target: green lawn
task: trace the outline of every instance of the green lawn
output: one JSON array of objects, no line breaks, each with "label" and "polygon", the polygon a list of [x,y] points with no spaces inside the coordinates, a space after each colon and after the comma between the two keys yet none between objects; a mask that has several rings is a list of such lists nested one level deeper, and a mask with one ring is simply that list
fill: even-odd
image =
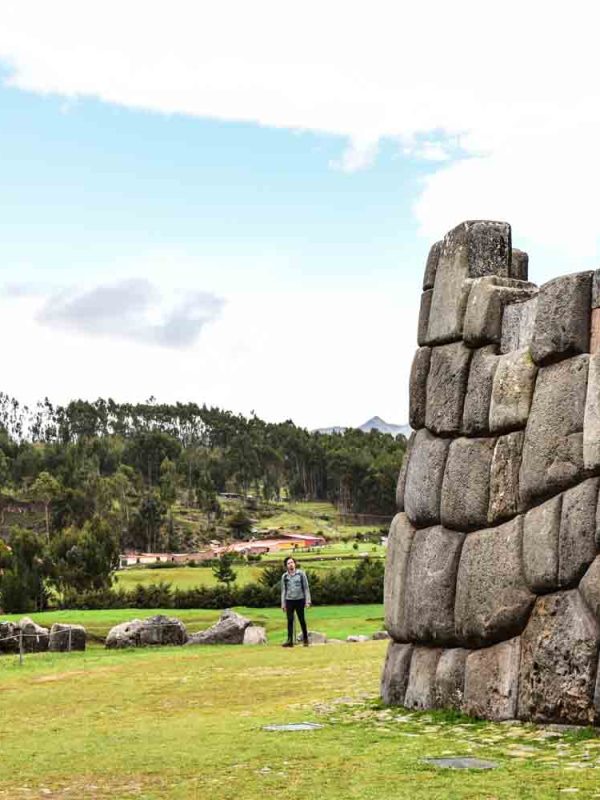
[{"label": "green lawn", "polygon": [[[113,652],[97,648],[83,654],[45,654],[27,657],[22,669],[14,657],[0,657],[0,743],[3,765],[0,775],[0,798],[20,798],[186,800],[266,800],[292,797],[307,800],[494,800],[555,800],[571,793],[580,798],[600,797],[600,740],[594,733],[550,732],[528,725],[475,723],[466,719],[431,713],[418,714],[380,708],[376,701],[386,642],[293,649],[228,647],[168,648]],[[471,755],[496,761],[500,767],[492,772],[439,771],[421,761],[425,756]],[[311,720],[325,725],[318,731],[281,734],[263,731],[264,724]]]},{"label": "green lawn", "polygon": [[[213,610],[178,609],[172,610],[115,609],[97,611],[74,610],[54,611],[32,615],[34,620],[40,624],[48,627],[55,622],[60,622],[84,625],[89,632],[103,637],[113,625],[136,618],[142,619],[153,614],[165,614],[177,617],[183,621],[191,633],[205,629],[218,620],[220,612]],[[345,638],[353,634],[370,634],[383,628],[383,606],[378,604],[368,605],[326,606],[314,607],[306,611],[310,629],[325,633],[331,638]],[[285,625],[285,616],[279,608],[247,608],[241,607],[236,610],[257,624],[265,627],[274,644],[284,639]],[[22,615],[3,615],[2,619],[17,621]]]}]

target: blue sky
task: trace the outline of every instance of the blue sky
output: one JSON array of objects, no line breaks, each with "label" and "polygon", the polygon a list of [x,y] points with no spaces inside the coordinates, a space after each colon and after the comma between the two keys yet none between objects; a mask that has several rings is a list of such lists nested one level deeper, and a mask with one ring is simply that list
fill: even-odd
[{"label": "blue sky", "polygon": [[[540,7],[508,1],[489,38],[489,20],[480,3],[462,0],[451,7],[436,0],[416,6],[381,0],[368,8],[355,0],[282,4],[267,0],[251,4],[228,0],[211,7],[184,0],[164,4],[130,3],[23,0],[3,12],[0,40],[0,323],[4,342],[2,389],[30,402],[46,394],[58,401],[103,395],[121,399],[195,400],[275,420],[290,418],[308,427],[359,424],[374,413],[398,424],[407,421],[407,382],[413,351],[422,271],[429,246],[463,218],[505,219],[513,224],[513,243],[530,251],[531,276],[537,283],[564,272],[598,266],[600,226],[596,197],[600,174],[600,112],[595,35],[596,11],[576,0],[569,18],[544,5],[545,36],[538,37]],[[507,47],[529,58],[506,58]]]}]

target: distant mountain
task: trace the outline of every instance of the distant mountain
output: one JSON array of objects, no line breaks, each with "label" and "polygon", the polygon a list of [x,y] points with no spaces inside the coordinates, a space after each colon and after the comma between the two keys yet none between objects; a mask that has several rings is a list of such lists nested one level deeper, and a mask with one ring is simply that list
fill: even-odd
[{"label": "distant mountain", "polygon": [[[391,424],[386,422],[378,416],[374,416],[366,422],[359,426],[358,429],[364,432],[368,432],[375,429],[381,432],[395,436],[401,433],[407,437],[410,435],[411,429],[409,425],[403,425]],[[343,433],[347,428],[338,426],[334,426],[327,428],[318,428],[316,432],[329,434],[336,433]]]}]

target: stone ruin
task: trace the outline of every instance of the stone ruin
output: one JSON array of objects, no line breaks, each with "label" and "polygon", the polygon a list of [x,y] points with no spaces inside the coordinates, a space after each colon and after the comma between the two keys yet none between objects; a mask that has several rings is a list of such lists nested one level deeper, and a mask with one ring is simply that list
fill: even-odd
[{"label": "stone ruin", "polygon": [[382,677],[383,701],[417,709],[450,708],[487,719],[588,724],[600,722],[600,676],[597,671],[600,640],[600,531],[597,520],[600,467],[600,269],[555,278],[539,288],[528,281],[528,255],[512,247],[510,225],[501,222],[473,221],[459,225],[431,248],[425,271],[418,327],[418,346],[410,376],[410,423],[413,429],[397,486],[397,508],[389,536],[385,584],[386,625],[391,638]]}]

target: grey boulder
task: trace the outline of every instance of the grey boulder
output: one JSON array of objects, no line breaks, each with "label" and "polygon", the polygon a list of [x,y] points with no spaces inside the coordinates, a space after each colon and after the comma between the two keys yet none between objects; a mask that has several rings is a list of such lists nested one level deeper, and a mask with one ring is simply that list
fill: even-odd
[{"label": "grey boulder", "polygon": [[226,609],[222,613],[218,622],[206,630],[192,635],[188,638],[187,645],[193,645],[238,644],[243,644],[246,629],[251,625],[251,620],[240,615],[231,609]]},{"label": "grey boulder", "polygon": [[245,629],[244,633],[243,644],[246,645],[263,645],[267,644],[267,636],[265,627],[251,625]]},{"label": "grey boulder", "polygon": [[137,619],[117,625],[110,630],[105,641],[105,646],[110,649],[159,645],[182,645],[186,643],[188,636],[184,624],[176,618],[162,615],[157,615],[141,620]]},{"label": "grey boulder", "polygon": [[18,626],[23,636],[23,651],[27,653],[44,652],[48,650],[49,636],[49,629],[38,625],[28,617],[25,617],[20,620]]},{"label": "grey boulder", "polygon": [[54,623],[50,629],[49,644],[48,649],[53,652],[85,651],[87,635],[85,627],[81,625],[74,625],[58,623]]}]

